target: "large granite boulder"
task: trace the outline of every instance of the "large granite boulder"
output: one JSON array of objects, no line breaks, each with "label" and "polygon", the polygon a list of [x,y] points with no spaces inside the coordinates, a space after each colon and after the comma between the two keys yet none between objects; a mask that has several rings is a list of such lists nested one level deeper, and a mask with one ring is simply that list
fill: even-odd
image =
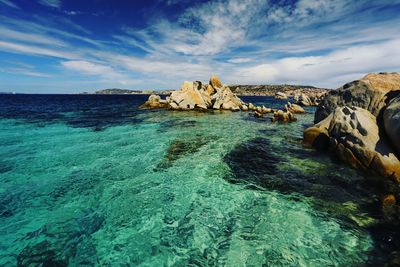
[{"label": "large granite boulder", "polygon": [[[312,127],[307,129],[304,134],[304,144],[325,149],[329,149],[335,153],[339,159],[358,169],[374,171],[385,177],[389,177],[400,182],[400,162],[388,143],[380,133],[375,116],[367,110],[357,107],[344,106],[336,108],[333,113],[319,123]],[[329,145],[327,142],[327,137],[329,137]]]},{"label": "large granite boulder", "polygon": [[383,118],[384,126],[385,130],[397,152],[397,155],[400,156],[400,96],[399,96],[390,101],[384,112]]},{"label": "large granite boulder", "polygon": [[203,109],[207,109],[207,105],[201,94],[200,90],[202,86],[201,82],[195,81],[193,82],[185,81],[179,90],[173,91],[169,97],[168,102],[173,109],[187,110],[196,108]]},{"label": "large granite boulder", "polygon": [[229,88],[228,86],[223,86],[220,88],[216,88],[216,93],[210,97],[213,101],[213,105],[212,108],[215,109],[220,109],[237,111],[241,110],[241,108],[244,103],[241,99],[236,96]]},{"label": "large granite boulder", "polygon": [[318,106],[315,116],[315,123],[317,123],[325,118],[337,108],[346,105],[360,107],[369,111],[375,116],[378,116],[383,107],[387,104],[387,102],[398,94],[400,94],[400,73],[381,73],[377,74],[369,74],[359,80],[348,83],[336,90],[332,90],[326,95]]}]

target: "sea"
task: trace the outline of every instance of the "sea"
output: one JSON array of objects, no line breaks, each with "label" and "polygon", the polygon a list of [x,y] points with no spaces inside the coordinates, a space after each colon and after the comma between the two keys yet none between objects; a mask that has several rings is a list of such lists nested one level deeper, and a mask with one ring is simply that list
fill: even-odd
[{"label": "sea", "polygon": [[[290,123],[271,123],[269,114],[264,118],[255,118],[251,112],[142,110],[138,108],[149,96],[143,95],[17,95],[0,95],[0,266],[368,266],[378,266],[386,261],[399,242],[391,229],[379,223],[382,192],[359,172],[338,161],[334,156],[303,147],[301,142],[304,129],[313,124],[315,107],[306,107],[307,114],[297,115],[298,121]],[[240,97],[246,102],[273,108],[281,108],[287,102],[269,97]]]}]

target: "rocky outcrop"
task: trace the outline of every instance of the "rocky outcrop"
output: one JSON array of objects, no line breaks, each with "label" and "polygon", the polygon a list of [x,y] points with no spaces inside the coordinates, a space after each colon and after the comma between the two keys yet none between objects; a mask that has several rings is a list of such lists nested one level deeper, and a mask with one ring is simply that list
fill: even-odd
[{"label": "rocky outcrop", "polygon": [[325,92],[313,92],[315,93],[303,94],[305,93],[295,94],[293,97],[294,103],[301,106],[318,106],[322,99],[325,94]]},{"label": "rocky outcrop", "polygon": [[391,101],[385,109],[383,116],[383,121],[385,130],[388,136],[392,143],[395,147],[397,152],[397,155],[400,156],[400,96],[398,96]]},{"label": "rocky outcrop", "polygon": [[326,95],[318,106],[315,117],[315,123],[317,123],[325,118],[338,107],[346,105],[360,107],[369,111],[375,116],[378,116],[383,107],[393,98],[400,93],[400,73],[381,73],[377,74],[369,74],[359,80],[348,83],[336,90],[332,90]]},{"label": "rocky outcrop", "polygon": [[140,108],[149,109],[160,108],[164,108],[168,106],[167,102],[166,100],[162,100],[160,96],[152,94],[153,95],[150,95],[148,99],[145,103],[140,106]]},{"label": "rocky outcrop", "polygon": [[228,86],[222,84],[222,83],[216,75],[212,75],[208,84],[204,85],[199,81],[192,81],[194,82],[185,81],[179,90],[173,91],[164,101],[158,96],[154,95],[150,96],[148,101],[141,106],[143,108],[169,108],[175,110],[191,110],[196,109],[200,110],[215,109],[221,109],[234,111],[247,110],[250,108],[230,90]]},{"label": "rocky outcrop", "polygon": [[275,111],[273,116],[271,119],[272,122],[292,122],[297,121],[297,120],[294,115],[290,112],[289,111],[277,110],[279,111]]},{"label": "rocky outcrop", "polygon": [[291,104],[289,101],[285,106],[285,110],[290,112],[294,114],[300,114],[305,113],[305,110],[300,106],[296,104]]},{"label": "rocky outcrop", "polygon": [[304,143],[309,146],[317,147],[321,150],[328,149],[337,155],[339,159],[358,169],[374,171],[383,176],[392,178],[397,181],[400,181],[400,162],[389,145],[380,133],[376,120],[376,117],[367,110],[356,107],[345,106],[336,108],[333,113],[318,124],[313,127],[306,129],[304,135]]},{"label": "rocky outcrop", "polygon": [[201,90],[202,90],[202,83],[198,81],[191,82],[185,81],[181,87],[182,88],[171,93],[171,95],[166,99],[172,109],[189,110],[197,108],[200,109],[207,109],[207,104],[205,99],[203,98]]},{"label": "rocky outcrop", "polygon": [[216,87],[216,93],[211,96],[212,102],[213,103],[212,108],[215,109],[220,109],[236,111],[240,111],[243,104],[244,104],[237,96],[232,93],[228,86],[223,86],[221,87]]},{"label": "rocky outcrop", "polygon": [[288,97],[285,93],[281,92],[277,92],[275,95],[275,99],[283,99],[283,100],[288,98]]}]

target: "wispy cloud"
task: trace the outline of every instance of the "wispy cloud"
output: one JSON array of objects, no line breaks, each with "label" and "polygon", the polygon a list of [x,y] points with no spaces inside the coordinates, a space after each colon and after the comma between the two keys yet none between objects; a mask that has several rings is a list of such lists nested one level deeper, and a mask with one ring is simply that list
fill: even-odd
[{"label": "wispy cloud", "polygon": [[[382,0],[378,2],[343,0],[336,1],[330,0],[269,1],[259,0],[222,0],[194,3],[173,16],[163,16],[161,12],[149,17],[141,26],[118,25],[100,31],[83,24],[74,23],[74,15],[81,14],[79,10],[69,11],[62,10],[62,1],[40,0],[41,4],[52,7],[42,9],[53,12],[52,16],[34,16],[24,19],[0,15],[0,51],[24,56],[39,57],[55,70],[77,79],[92,79],[93,84],[131,85],[155,89],[177,88],[182,80],[207,79],[210,73],[218,73],[224,81],[231,83],[297,83],[333,87],[372,71],[388,71],[400,69],[400,27],[400,17],[394,15],[400,8],[400,0]],[[35,74],[42,75],[36,69],[14,67],[15,72]],[[180,0],[167,2],[161,0],[159,4],[184,6]],[[7,0],[0,0],[3,5]]]},{"label": "wispy cloud", "polygon": [[5,5],[9,7],[18,9],[19,7],[15,4],[9,0],[0,0],[0,4],[1,4]]},{"label": "wispy cloud", "polygon": [[61,6],[61,0],[39,0],[39,3],[43,5],[55,8],[60,8]]},{"label": "wispy cloud", "polygon": [[14,53],[20,53],[33,55],[46,56],[60,58],[69,59],[73,59],[78,57],[76,54],[69,52],[61,50],[57,50],[39,47],[40,46],[26,45],[17,43],[0,41],[0,49]]},{"label": "wispy cloud", "polygon": [[109,66],[91,62],[80,60],[76,61],[64,61],[61,63],[64,68],[77,72],[81,74],[98,76],[102,78],[103,80],[107,81],[111,80],[122,85],[135,84],[135,81],[123,74],[117,71]]}]

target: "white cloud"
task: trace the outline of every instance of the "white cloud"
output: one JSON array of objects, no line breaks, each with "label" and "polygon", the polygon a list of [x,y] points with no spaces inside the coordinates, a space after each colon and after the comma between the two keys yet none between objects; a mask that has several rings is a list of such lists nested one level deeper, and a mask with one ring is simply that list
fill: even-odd
[{"label": "white cloud", "polygon": [[0,35],[3,39],[7,39],[21,41],[27,43],[43,44],[48,45],[61,46],[65,46],[66,44],[58,39],[49,36],[38,34],[32,33],[28,33],[17,31],[0,26]]},{"label": "white cloud", "polygon": [[234,83],[245,82],[270,83],[308,83],[314,85],[329,87],[338,87],[344,83],[351,80],[361,78],[361,74],[386,70],[400,71],[400,39],[396,39],[378,44],[356,46],[349,48],[338,50],[322,56],[294,57],[285,58],[253,66],[252,67],[238,68],[234,71],[232,77],[238,77],[239,80],[234,80]]},{"label": "white cloud", "polygon": [[255,60],[252,58],[230,58],[232,59],[228,59],[227,62],[236,64],[245,63],[251,62]]}]

